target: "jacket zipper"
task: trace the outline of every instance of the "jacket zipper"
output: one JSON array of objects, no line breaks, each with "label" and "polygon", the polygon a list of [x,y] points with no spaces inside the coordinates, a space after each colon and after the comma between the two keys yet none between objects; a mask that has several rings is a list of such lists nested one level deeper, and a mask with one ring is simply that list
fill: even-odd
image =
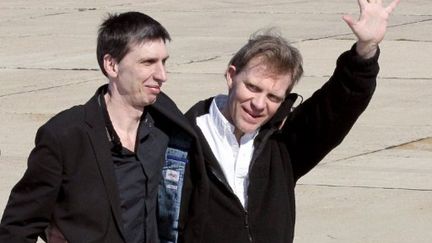
[{"label": "jacket zipper", "polygon": [[[238,198],[235,194],[230,186],[215,172],[214,168],[210,165],[210,170],[212,174],[216,177],[216,179],[230,191],[236,199],[238,203],[242,209],[242,213],[244,214],[244,226],[247,231],[248,237],[249,242],[253,242],[252,232],[251,231],[249,223],[249,217],[248,212],[243,206]],[[262,141],[259,146],[255,151],[249,167],[249,171],[250,173],[252,167],[261,151],[262,150],[265,143],[268,139],[274,132],[276,130],[272,129],[266,133]]]},{"label": "jacket zipper", "polygon": [[230,191],[236,199],[238,203],[242,209],[242,213],[244,214],[244,227],[247,231],[248,237],[249,242],[253,243],[253,239],[251,231],[249,224],[249,216],[247,211],[243,206],[238,198],[232,190],[232,188],[228,185],[226,184],[224,180],[219,177],[217,173],[216,174],[212,168],[211,169],[211,173]]},{"label": "jacket zipper", "polygon": [[265,145],[265,144],[270,136],[275,132],[275,129],[271,129],[271,130],[267,132],[264,136],[262,140],[258,146],[255,150],[252,157],[251,162],[249,166],[249,172],[253,171],[252,170],[252,168],[256,161],[259,155],[263,149]]},{"label": "jacket zipper", "polygon": [[[269,131],[264,137],[262,142],[259,146],[255,152],[250,164],[249,171],[250,172],[258,156],[262,149],[263,145],[274,131]],[[245,228],[247,231],[248,235],[248,239],[250,243],[254,242],[253,241],[253,239],[249,223],[249,218],[248,211],[246,210],[242,207],[244,211],[245,220],[244,223]],[[240,200],[238,200],[240,204],[241,204]]]},{"label": "jacket zipper", "polygon": [[246,229],[248,234],[248,238],[249,242],[253,243],[251,242],[253,242],[253,240],[251,232],[249,225],[249,218],[248,213],[245,209],[244,211],[245,215],[245,229]]},{"label": "jacket zipper", "polygon": [[[211,166],[210,165],[210,170],[212,174],[216,177],[216,179],[230,191],[236,199],[238,203],[242,209],[242,213],[244,214],[244,226],[247,231],[248,237],[249,242],[253,242],[252,232],[251,231],[249,223],[249,217],[248,212],[243,206],[238,198],[232,190],[232,189],[215,171],[213,167]],[[261,151],[262,150],[265,143],[271,135],[272,134],[273,134],[275,130],[271,129],[270,131],[266,133],[262,141],[259,146],[255,151],[249,167],[249,172],[251,171],[252,167]]]}]

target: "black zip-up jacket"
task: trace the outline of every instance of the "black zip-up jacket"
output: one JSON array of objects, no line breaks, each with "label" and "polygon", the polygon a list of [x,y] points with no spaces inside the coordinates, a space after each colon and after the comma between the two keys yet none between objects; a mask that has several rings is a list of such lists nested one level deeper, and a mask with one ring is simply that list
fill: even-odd
[{"label": "black zip-up jacket", "polygon": [[[195,229],[193,224],[185,225],[182,242],[229,243],[233,242],[238,243],[283,243],[292,242],[294,237],[295,211],[294,189],[297,181],[315,166],[334,148],[341,143],[359,116],[366,108],[376,87],[376,79],[379,69],[378,62],[379,50],[373,58],[364,60],[356,54],[355,44],[352,49],[342,54],[338,59],[336,68],[330,80],[326,83],[309,98],[291,112],[291,107],[298,95],[293,94],[289,95],[275,115],[268,123],[262,126],[254,142],[255,148],[249,171],[248,203],[245,210],[242,205],[229,186],[217,161],[200,129],[196,125],[196,118],[208,113],[212,98],[199,102],[185,114],[193,125],[198,135],[202,148],[196,158],[206,158],[195,162],[205,166],[209,184],[209,193],[208,204],[199,206],[207,209],[207,215],[199,229]],[[190,238],[190,231],[196,233],[196,238]],[[280,126],[286,117],[285,123]]]}]

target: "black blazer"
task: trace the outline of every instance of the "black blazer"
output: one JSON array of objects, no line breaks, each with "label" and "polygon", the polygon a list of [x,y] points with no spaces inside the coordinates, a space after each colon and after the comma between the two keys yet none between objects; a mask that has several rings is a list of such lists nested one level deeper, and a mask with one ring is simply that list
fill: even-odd
[{"label": "black blazer", "polygon": [[[76,106],[60,113],[51,119],[38,130],[35,141],[35,147],[28,158],[28,167],[23,177],[12,190],[8,203],[4,212],[0,228],[0,242],[21,242],[36,241],[38,236],[44,237],[46,228],[51,224],[55,225],[70,243],[97,242],[126,242],[122,231],[120,205],[110,149],[111,145],[108,138],[102,113],[96,93],[85,105]],[[150,108],[154,112],[158,112],[160,108],[169,109],[163,113],[170,115],[162,122],[169,123],[173,121],[168,119],[178,116],[180,121],[184,119],[177,107],[162,93],[158,98],[157,104],[153,105],[159,108]],[[161,105],[161,101],[169,101]]]}]

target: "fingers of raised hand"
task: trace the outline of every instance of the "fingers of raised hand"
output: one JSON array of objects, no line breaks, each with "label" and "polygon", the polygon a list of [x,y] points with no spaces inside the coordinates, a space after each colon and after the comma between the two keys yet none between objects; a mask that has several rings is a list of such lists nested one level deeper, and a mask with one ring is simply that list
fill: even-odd
[{"label": "fingers of raised hand", "polygon": [[391,13],[392,13],[398,4],[399,4],[400,0],[395,0],[393,1],[385,8],[386,12],[390,14]]},{"label": "fingers of raised hand", "polygon": [[382,4],[382,0],[365,0],[369,3]]}]

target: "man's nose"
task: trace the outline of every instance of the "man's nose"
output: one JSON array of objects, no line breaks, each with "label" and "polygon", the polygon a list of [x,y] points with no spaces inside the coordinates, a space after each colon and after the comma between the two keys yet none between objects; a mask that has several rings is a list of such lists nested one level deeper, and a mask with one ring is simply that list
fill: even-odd
[{"label": "man's nose", "polygon": [[263,110],[265,108],[266,104],[266,96],[263,94],[257,94],[253,97],[252,102],[252,107],[257,110]]},{"label": "man's nose", "polygon": [[163,63],[160,63],[156,65],[154,73],[154,79],[159,82],[165,82],[167,79],[166,67],[165,66]]}]

